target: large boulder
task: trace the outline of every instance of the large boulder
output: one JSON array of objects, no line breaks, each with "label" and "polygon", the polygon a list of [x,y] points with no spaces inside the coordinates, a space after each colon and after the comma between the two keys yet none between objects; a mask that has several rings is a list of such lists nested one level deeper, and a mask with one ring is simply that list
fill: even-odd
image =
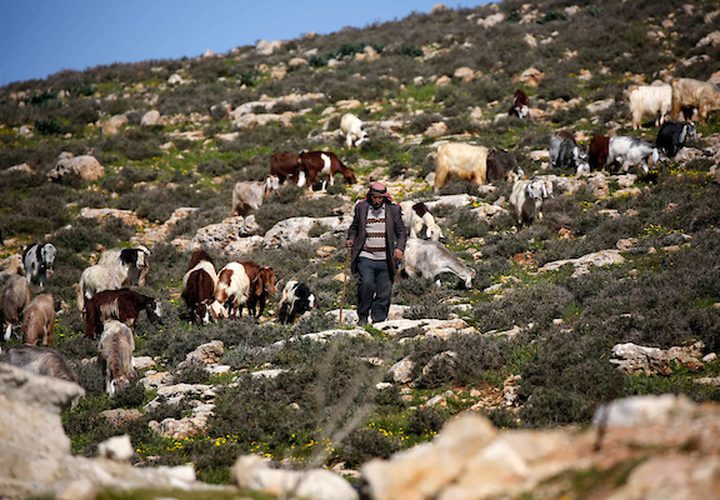
[{"label": "large boulder", "polygon": [[327,232],[334,234],[344,233],[349,227],[353,217],[349,215],[343,215],[341,216],[335,216],[318,218],[304,217],[297,217],[280,221],[267,231],[264,237],[266,245],[277,247],[285,247],[291,244],[305,240],[305,241],[314,239],[309,236],[310,231],[318,227],[322,228]]},{"label": "large boulder", "polygon": [[104,168],[95,157],[88,155],[75,156],[71,153],[67,152],[62,152],[59,157],[54,168],[47,174],[48,178],[52,181],[61,181],[67,176],[76,176],[85,181],[94,181],[104,176]]}]

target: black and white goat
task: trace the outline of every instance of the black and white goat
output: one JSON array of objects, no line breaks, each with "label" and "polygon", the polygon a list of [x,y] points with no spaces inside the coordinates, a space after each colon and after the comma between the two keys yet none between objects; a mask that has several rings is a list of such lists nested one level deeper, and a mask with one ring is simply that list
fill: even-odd
[{"label": "black and white goat", "polygon": [[150,255],[150,251],[143,245],[139,245],[135,247],[122,249],[111,249],[102,253],[97,264],[110,270],[120,277],[122,285],[126,285],[141,286],[145,284],[149,270],[148,256]]},{"label": "black and white goat", "polygon": [[509,201],[514,208],[515,217],[518,223],[529,223],[536,218],[541,220],[542,216],[541,208],[544,200],[552,196],[553,190],[553,183],[549,180],[536,178],[529,180],[519,180],[513,186]]},{"label": "black and white goat", "polygon": [[577,175],[590,170],[587,160],[587,156],[584,151],[577,143],[573,134],[564,130],[555,135],[550,138],[549,154],[552,167],[555,168],[566,169],[571,168],[575,171]]},{"label": "black and white goat", "polygon": [[281,324],[293,323],[297,316],[301,316],[306,312],[315,307],[316,303],[315,297],[306,284],[290,279],[284,287],[279,304],[279,309],[278,318]]},{"label": "black and white goat", "polygon": [[666,121],[661,127],[658,132],[656,140],[656,145],[658,149],[670,158],[674,158],[678,151],[684,147],[689,140],[694,140],[697,134],[695,125],[690,122],[676,122]]},{"label": "black and white goat", "polygon": [[403,216],[402,216],[404,225],[409,229],[409,236],[412,238],[418,238],[423,228],[426,227],[426,237],[434,241],[439,241],[443,236],[442,230],[437,224],[432,214],[423,202],[404,201],[400,203]]},{"label": "black and white goat", "polygon": [[22,255],[22,259],[25,270],[26,276],[31,283],[44,288],[48,273],[52,274],[54,260],[56,256],[57,252],[56,248],[50,243],[41,244],[35,243],[26,247]]},{"label": "black and white goat", "polygon": [[629,168],[635,166],[639,166],[643,173],[648,173],[649,166],[657,162],[659,158],[658,149],[648,142],[633,137],[621,136],[614,136],[610,138],[608,149],[608,157],[607,164],[610,165],[616,163],[620,164],[622,172],[628,172]]}]

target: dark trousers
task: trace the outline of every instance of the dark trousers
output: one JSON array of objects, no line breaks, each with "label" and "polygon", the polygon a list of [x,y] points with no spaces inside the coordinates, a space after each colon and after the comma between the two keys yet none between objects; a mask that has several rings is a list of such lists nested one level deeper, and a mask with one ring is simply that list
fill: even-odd
[{"label": "dark trousers", "polygon": [[392,291],[392,283],[387,262],[360,257],[357,265],[359,273],[358,294],[358,306],[357,311],[360,322],[362,323],[366,322],[369,314],[374,323],[380,322],[386,320],[389,310]]}]

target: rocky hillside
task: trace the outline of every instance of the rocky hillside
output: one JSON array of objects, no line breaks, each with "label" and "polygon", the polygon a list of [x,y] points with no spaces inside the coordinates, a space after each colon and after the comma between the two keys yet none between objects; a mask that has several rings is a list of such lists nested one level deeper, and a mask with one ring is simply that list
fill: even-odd
[{"label": "rocky hillside", "polygon": [[[683,77],[719,82],[720,12],[714,2],[580,2],[549,0],[528,4],[511,0],[474,9],[452,10],[441,7],[394,22],[287,41],[264,42],[198,58],[109,65],[0,88],[0,256],[6,264],[29,243],[51,241],[59,251],[46,289],[55,296],[57,349],[75,365],[85,395],[61,416],[75,456],[93,456],[107,437],[129,434],[136,466],[193,464],[198,479],[208,483],[230,483],[230,469],[240,455],[264,456],[281,470],[331,468],[377,498],[397,497],[403,476],[382,467],[404,466],[431,447],[450,448],[467,432],[469,449],[457,455],[484,464],[512,448],[515,458],[493,463],[506,487],[467,485],[458,470],[436,475],[438,483],[413,494],[456,498],[460,487],[492,495],[633,495],[634,478],[647,476],[650,463],[685,471],[672,460],[717,453],[717,406],[720,395],[720,258],[718,254],[720,211],[720,117],[697,124],[698,136],[673,159],[662,158],[648,172],[593,171],[580,177],[549,165],[549,137],[565,128],[586,148],[593,134],[628,135],[654,142],[658,130],[651,121],[633,132],[623,94],[629,85]],[[451,273],[431,279],[405,277],[395,287],[390,321],[360,328],[355,325],[355,279],[344,285],[344,241],[353,206],[373,180],[383,180],[397,200],[426,200],[446,236],[443,244],[477,273],[469,290]],[[134,328],[136,381],[117,397],[109,398],[74,297],[79,276],[106,249],[142,244],[151,249],[149,277],[139,291],[159,299],[165,312],[164,323],[151,323],[143,313]],[[246,317],[200,327],[193,325],[179,295],[192,248],[208,250],[218,268],[230,261],[250,259],[274,269],[282,285],[292,278],[307,283],[319,299],[317,308],[290,327],[276,322],[278,293],[259,322]],[[434,150],[444,142],[462,142],[506,149],[515,156],[526,176],[551,181],[555,195],[543,203],[544,218],[518,225],[511,215],[509,182],[481,186],[455,179],[433,195]],[[247,217],[231,216],[232,189],[237,181],[265,179],[273,151],[332,150],[355,172],[358,182],[348,185],[340,178],[325,192],[286,185]],[[658,441],[635,446],[629,434],[606,438],[628,452],[605,460],[586,450],[598,430],[590,425],[597,408],[615,399],[669,393],[684,395],[658,410],[660,421],[640,410],[630,426],[670,425],[688,427],[685,442],[659,432]],[[338,123],[347,111],[363,119],[370,138],[359,148],[347,148]],[[507,116],[516,88],[530,96],[530,120]],[[232,475],[236,485],[258,487],[241,472],[256,462],[247,457]],[[516,443],[528,434],[538,441],[536,455]],[[710,487],[717,486],[718,463],[707,468]],[[714,431],[701,439],[697,420]],[[398,476],[398,484],[385,484],[379,477]]]}]

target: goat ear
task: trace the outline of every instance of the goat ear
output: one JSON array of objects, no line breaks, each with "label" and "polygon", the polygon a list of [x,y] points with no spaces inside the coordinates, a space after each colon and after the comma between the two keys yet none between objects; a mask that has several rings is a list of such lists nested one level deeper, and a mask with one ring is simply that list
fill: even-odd
[{"label": "goat ear", "polygon": [[254,285],[255,289],[255,293],[258,297],[262,294],[263,290],[263,281],[259,273],[257,277],[256,277]]}]

